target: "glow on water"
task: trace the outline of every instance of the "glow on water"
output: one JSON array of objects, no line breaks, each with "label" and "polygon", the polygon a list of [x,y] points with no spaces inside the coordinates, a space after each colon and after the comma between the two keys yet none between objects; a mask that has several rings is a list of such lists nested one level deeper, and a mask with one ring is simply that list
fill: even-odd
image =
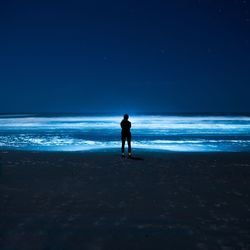
[{"label": "glow on water", "polygon": [[[243,116],[152,116],[131,116],[132,128],[132,142],[133,148],[174,151],[206,152],[223,151],[234,152],[245,151],[250,152],[250,117]],[[72,151],[99,150],[115,148],[120,148],[120,126],[121,116],[63,116],[47,117],[23,115],[15,116],[7,115],[9,116],[0,116],[0,149],[5,150],[31,150],[54,151]]]}]

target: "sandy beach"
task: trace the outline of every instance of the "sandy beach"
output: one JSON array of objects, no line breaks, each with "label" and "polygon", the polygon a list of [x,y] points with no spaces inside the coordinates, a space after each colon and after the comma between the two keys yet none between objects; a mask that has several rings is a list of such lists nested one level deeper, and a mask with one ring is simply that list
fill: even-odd
[{"label": "sandy beach", "polygon": [[0,153],[0,192],[1,196],[0,213],[0,250],[23,250],[32,249],[36,250],[63,249],[111,250],[154,249],[221,249],[225,250],[236,249],[250,249],[250,154],[238,153],[225,154],[203,153],[167,153],[139,151],[134,155],[144,159],[138,160],[121,159],[118,150],[104,153],[93,152],[89,153],[64,153],[18,152],[5,151]]}]

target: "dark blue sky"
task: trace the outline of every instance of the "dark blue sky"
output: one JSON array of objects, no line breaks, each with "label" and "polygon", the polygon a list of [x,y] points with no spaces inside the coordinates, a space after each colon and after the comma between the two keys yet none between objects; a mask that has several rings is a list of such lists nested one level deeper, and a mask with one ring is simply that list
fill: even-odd
[{"label": "dark blue sky", "polygon": [[99,1],[95,0],[83,1],[62,1],[46,0],[26,1],[9,0],[0,2],[0,81],[1,87],[0,112],[159,112],[250,112],[249,94],[250,90],[250,4],[248,0],[203,0],[141,1],[129,0]]}]

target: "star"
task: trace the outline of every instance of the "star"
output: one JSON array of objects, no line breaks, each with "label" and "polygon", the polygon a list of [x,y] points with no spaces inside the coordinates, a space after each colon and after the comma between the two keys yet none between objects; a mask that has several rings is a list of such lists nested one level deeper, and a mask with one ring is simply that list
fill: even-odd
[{"label": "star", "polygon": [[161,54],[165,54],[165,49],[162,49],[160,50]]},{"label": "star", "polygon": [[212,49],[210,48],[207,49],[208,54],[211,54],[212,53]]}]

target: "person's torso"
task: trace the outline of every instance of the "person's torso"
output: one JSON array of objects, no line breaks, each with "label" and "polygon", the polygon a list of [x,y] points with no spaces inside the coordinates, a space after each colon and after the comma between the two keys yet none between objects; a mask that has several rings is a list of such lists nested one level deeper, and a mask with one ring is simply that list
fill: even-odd
[{"label": "person's torso", "polygon": [[126,120],[122,120],[121,125],[122,129],[122,133],[125,134],[129,134],[130,133],[131,123],[130,121]]}]

